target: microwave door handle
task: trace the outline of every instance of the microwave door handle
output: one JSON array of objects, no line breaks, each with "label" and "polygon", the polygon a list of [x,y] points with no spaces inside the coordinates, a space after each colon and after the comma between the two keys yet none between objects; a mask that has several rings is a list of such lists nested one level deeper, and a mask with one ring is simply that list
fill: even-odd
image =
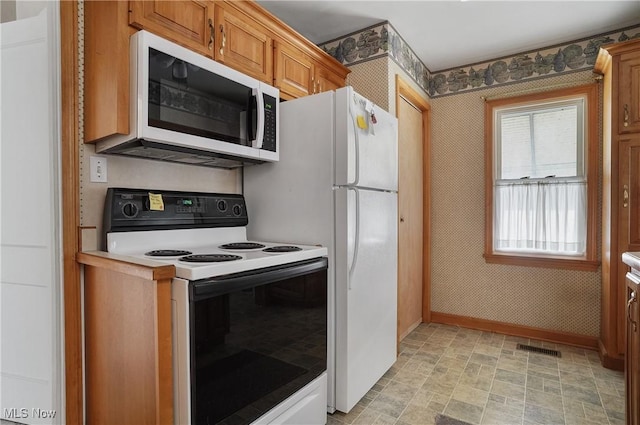
[{"label": "microwave door handle", "polygon": [[256,103],[257,107],[256,116],[256,138],[251,141],[251,145],[256,148],[261,149],[263,145],[264,131],[264,100],[262,92],[259,88],[253,88],[252,91],[252,95],[256,97]]}]

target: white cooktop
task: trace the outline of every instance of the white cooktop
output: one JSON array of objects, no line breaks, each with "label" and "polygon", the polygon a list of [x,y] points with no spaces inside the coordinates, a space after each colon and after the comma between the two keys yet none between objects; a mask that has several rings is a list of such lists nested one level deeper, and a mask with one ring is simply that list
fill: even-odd
[{"label": "white cooktop", "polygon": [[[107,234],[107,251],[110,253],[134,257],[135,258],[156,261],[161,264],[173,264],[176,268],[176,276],[189,280],[196,280],[269,267],[320,257],[328,255],[327,248],[321,246],[293,244],[282,242],[247,241],[245,227],[233,227],[231,228],[213,228],[151,231],[135,232],[115,232]],[[184,256],[166,257],[153,257],[144,254],[153,250],[185,250],[197,255],[220,254],[241,256],[238,260],[219,262],[191,263],[179,260]],[[300,251],[271,253],[263,251],[264,248],[254,249],[229,250],[220,248],[224,243],[255,242],[262,244],[267,248],[286,245],[292,245],[298,247]]]}]

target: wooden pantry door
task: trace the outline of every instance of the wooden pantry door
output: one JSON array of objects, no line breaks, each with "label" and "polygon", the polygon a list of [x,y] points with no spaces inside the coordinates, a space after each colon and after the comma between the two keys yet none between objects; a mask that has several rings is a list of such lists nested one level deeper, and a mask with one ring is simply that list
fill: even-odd
[{"label": "wooden pantry door", "polygon": [[428,322],[430,318],[429,263],[429,183],[424,176],[428,176],[429,152],[428,137],[430,106],[411,87],[399,78],[396,78],[396,111],[399,123],[398,145],[399,165],[398,212],[398,343],[423,321]]}]

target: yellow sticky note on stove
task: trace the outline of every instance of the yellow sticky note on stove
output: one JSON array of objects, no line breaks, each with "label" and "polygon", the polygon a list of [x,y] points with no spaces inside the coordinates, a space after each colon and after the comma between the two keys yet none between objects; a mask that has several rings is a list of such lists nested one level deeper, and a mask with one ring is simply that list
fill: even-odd
[{"label": "yellow sticky note on stove", "polygon": [[364,116],[360,115],[357,115],[357,124],[360,129],[367,129],[368,127],[367,122]]},{"label": "yellow sticky note on stove", "polygon": [[164,206],[163,199],[161,194],[157,194],[149,193],[149,198],[150,204],[149,209],[152,211],[164,211]]}]

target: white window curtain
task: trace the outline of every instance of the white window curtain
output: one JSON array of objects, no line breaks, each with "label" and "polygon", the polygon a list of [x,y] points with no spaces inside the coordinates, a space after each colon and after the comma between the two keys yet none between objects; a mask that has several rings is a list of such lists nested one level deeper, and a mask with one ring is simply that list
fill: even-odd
[{"label": "white window curtain", "polygon": [[495,202],[494,249],[498,251],[531,252],[561,255],[584,255],[586,248],[586,204],[587,206],[586,181],[548,180],[542,181],[495,182]]}]

